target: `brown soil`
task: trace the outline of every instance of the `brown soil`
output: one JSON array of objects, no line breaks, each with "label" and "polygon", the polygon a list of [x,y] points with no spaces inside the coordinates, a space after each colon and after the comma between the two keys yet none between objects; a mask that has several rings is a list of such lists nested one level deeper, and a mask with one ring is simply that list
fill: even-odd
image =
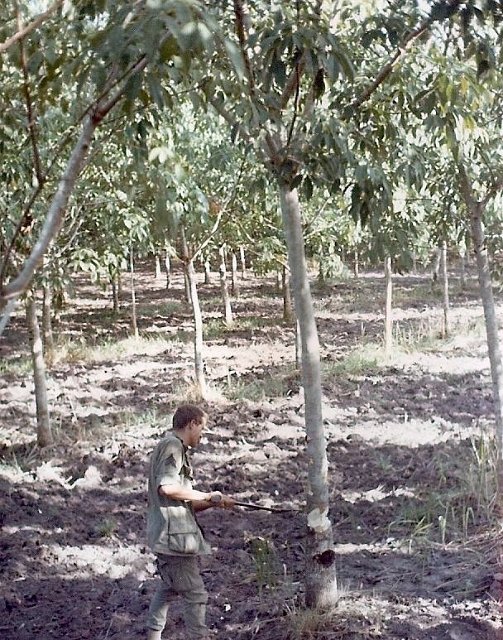
[{"label": "brown soil", "polygon": [[[481,445],[491,426],[491,386],[482,330],[465,330],[482,322],[473,282],[466,292],[452,291],[453,318],[459,330],[451,340],[428,339],[420,350],[402,349],[390,361],[341,366],[342,359],[363,342],[381,339],[383,279],[368,274],[357,283],[343,283],[314,290],[324,366],[324,412],[330,464],[331,517],[335,534],[340,600],[330,611],[316,613],[303,611],[303,541],[306,525],[302,511],[306,486],[302,392],[294,365],[294,329],[281,320],[281,301],[271,285],[248,276],[234,305],[236,328],[222,329],[217,285],[201,286],[201,301],[208,325],[205,358],[213,395],[207,406],[211,416],[207,436],[193,456],[199,488],[218,489],[244,500],[301,510],[282,513],[237,509],[232,512],[208,511],[200,518],[215,553],[204,561],[204,577],[211,596],[207,618],[220,639],[326,639],[489,640],[503,637],[501,541],[492,522],[490,464]],[[37,450],[31,374],[23,364],[27,357],[26,332],[20,315],[12,320],[1,346],[0,410],[1,568],[0,639],[13,640],[144,638],[143,622],[155,582],[153,558],[145,546],[145,473],[149,453],[169,423],[169,415],[178,402],[190,398],[192,345],[190,313],[183,303],[180,277],[168,292],[146,269],[138,279],[140,333],[153,339],[122,342],[123,353],[110,351],[91,361],[83,346],[79,357],[74,345],[123,340],[128,332],[127,297],[120,317],[113,318],[107,293],[80,279],[58,327],[59,353],[50,371],[49,390],[56,445]],[[404,344],[414,336],[427,338],[440,321],[440,299],[425,278],[397,277],[397,317]],[[174,601],[165,637],[182,630],[179,604]],[[73,357],[61,358],[71,340]]]}]

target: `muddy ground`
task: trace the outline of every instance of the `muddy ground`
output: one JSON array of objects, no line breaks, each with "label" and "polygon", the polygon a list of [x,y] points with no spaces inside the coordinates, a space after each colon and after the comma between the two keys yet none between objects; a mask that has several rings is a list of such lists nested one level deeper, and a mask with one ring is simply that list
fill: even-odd
[{"label": "muddy ground", "polygon": [[[234,303],[235,327],[223,327],[217,283],[199,286],[207,333],[205,356],[210,387],[208,434],[192,457],[200,489],[219,489],[242,500],[293,508],[293,512],[273,513],[245,510],[206,512],[199,517],[215,552],[202,564],[209,594],[208,620],[220,639],[290,639],[489,640],[503,637],[501,539],[494,516],[491,437],[491,389],[481,311],[473,278],[464,291],[455,281],[451,292],[453,337],[440,340],[441,300],[426,276],[396,277],[395,328],[399,345],[387,361],[376,344],[381,340],[384,284],[378,273],[314,289],[323,361],[323,401],[330,467],[330,517],[334,526],[340,600],[329,612],[305,612],[303,605],[306,467],[302,393],[294,363],[294,331],[282,318],[282,302],[272,282],[248,274]],[[143,623],[155,582],[153,558],[144,545],[147,457],[166,427],[176,403],[191,399],[191,322],[179,273],[168,292],[147,266],[137,278],[140,340],[129,339],[129,299],[126,287],[120,316],[113,317],[109,293],[80,278],[57,327],[58,348],[48,377],[55,445],[41,451],[36,448],[34,404],[25,328],[21,315],[14,317],[0,345],[1,567],[0,637],[4,640],[144,638]],[[179,603],[174,601],[164,637],[183,637]]]}]

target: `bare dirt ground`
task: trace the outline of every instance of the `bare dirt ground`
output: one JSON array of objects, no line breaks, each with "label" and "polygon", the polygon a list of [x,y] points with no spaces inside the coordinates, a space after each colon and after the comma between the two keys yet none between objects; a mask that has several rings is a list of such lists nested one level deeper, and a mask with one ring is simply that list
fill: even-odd
[{"label": "bare dirt ground", "polygon": [[[271,282],[247,277],[235,302],[236,326],[223,328],[217,284],[200,286],[206,329],[205,359],[213,393],[207,407],[211,417],[207,435],[193,457],[199,487],[223,490],[243,500],[290,507],[301,512],[272,513],[237,509],[233,512],[208,511],[199,518],[215,551],[204,563],[204,576],[210,595],[207,619],[222,640],[283,639],[495,640],[503,637],[502,600],[503,573],[501,539],[494,516],[491,446],[491,390],[481,312],[473,280],[463,292],[456,284],[452,293],[454,335],[448,340],[438,339],[441,314],[439,295],[424,277],[397,277],[395,318],[398,347],[387,361],[375,345],[381,337],[384,282],[376,275],[314,289],[323,360],[324,415],[330,465],[331,510],[341,598],[330,612],[303,611],[303,508],[306,485],[302,393],[294,364],[294,329],[281,320],[281,301]],[[55,445],[41,451],[36,448],[33,392],[23,318],[14,318],[1,345],[0,409],[1,565],[0,639],[13,640],[144,638],[143,623],[155,582],[153,558],[145,547],[146,467],[149,453],[169,423],[170,414],[178,402],[189,399],[192,365],[191,322],[178,276],[169,292],[146,268],[138,278],[140,340],[127,339],[129,300],[124,292],[124,311],[114,319],[108,294],[81,278],[57,328],[59,348],[48,379]],[[179,604],[174,602],[164,637],[173,637],[182,630]]]}]

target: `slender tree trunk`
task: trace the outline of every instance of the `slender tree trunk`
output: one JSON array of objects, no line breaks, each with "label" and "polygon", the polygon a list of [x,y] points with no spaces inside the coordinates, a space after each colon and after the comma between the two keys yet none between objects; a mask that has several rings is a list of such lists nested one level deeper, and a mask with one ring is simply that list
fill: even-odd
[{"label": "slender tree trunk", "polygon": [[135,284],[134,259],[132,242],[130,248],[130,273],[131,295],[131,326],[134,337],[138,339],[139,333],[138,331],[137,318],[136,297]]},{"label": "slender tree trunk", "polygon": [[358,279],[359,277],[359,253],[358,248],[355,248],[354,252],[354,256],[353,273],[355,278]]},{"label": "slender tree trunk", "polygon": [[322,416],[320,357],[318,336],[307,272],[299,202],[297,191],[280,181],[279,185],[281,209],[287,244],[296,315],[299,322],[302,347],[302,374],[305,402],[306,447],[308,469],[307,512],[307,523],[308,529],[306,551],[306,603],[309,607],[322,606],[332,603],[337,591],[332,525],[329,518],[328,465],[325,436]]},{"label": "slender tree trunk", "polygon": [[301,370],[302,366],[302,349],[301,332],[298,320],[295,320],[295,361],[296,369]]},{"label": "slender tree trunk", "polygon": [[220,257],[221,259],[219,268],[221,292],[224,309],[224,314],[225,324],[230,327],[233,323],[233,317],[231,303],[228,289],[227,278],[227,273],[225,261],[225,248],[221,247],[219,251]]},{"label": "slender tree trunk", "polygon": [[119,297],[119,289],[118,274],[114,273],[111,277],[110,281],[112,290],[112,298],[113,310],[114,316],[118,314],[120,306]]},{"label": "slender tree trunk", "polygon": [[384,344],[385,355],[388,356],[391,351],[393,341],[392,330],[392,268],[391,257],[388,255],[385,259],[385,284],[386,288],[385,309],[385,321]]},{"label": "slender tree trunk", "polygon": [[191,304],[191,297],[190,284],[188,276],[187,271],[188,270],[184,269],[184,289],[185,301],[190,304]]},{"label": "slender tree trunk", "polygon": [[461,248],[459,255],[460,282],[460,286],[463,291],[466,287],[466,248]]},{"label": "slender tree trunk", "polygon": [[166,289],[169,290],[171,283],[171,262],[169,252],[167,248],[165,251],[164,257],[164,261],[166,273]]},{"label": "slender tree trunk", "polygon": [[237,261],[237,257],[235,253],[236,252],[232,252],[231,257],[231,289],[233,297],[239,297],[238,271],[237,265],[238,265]]},{"label": "slender tree trunk", "polygon": [[183,228],[181,233],[182,239],[182,255],[184,262],[184,270],[186,273],[186,279],[189,285],[190,297],[193,315],[194,329],[194,365],[195,379],[201,398],[206,398],[206,383],[204,371],[203,346],[203,320],[199,300],[193,261],[189,256],[188,246],[186,240]]},{"label": "slender tree trunk", "polygon": [[121,271],[119,269],[116,274],[116,283],[117,289],[118,303],[120,303],[120,300],[123,299],[123,283]]},{"label": "slender tree trunk", "polygon": [[43,287],[42,325],[43,333],[43,343],[45,347],[45,352],[48,363],[51,363],[53,359],[55,350],[54,345],[54,339],[52,327],[52,288],[50,283],[46,283]]},{"label": "slender tree trunk", "polygon": [[291,292],[290,279],[290,275],[288,271],[286,266],[284,266],[282,272],[283,303],[283,320],[286,322],[291,322],[294,317],[292,301]]},{"label": "slender tree trunk", "polygon": [[447,262],[447,245],[446,241],[443,241],[441,247],[441,262],[440,260],[441,267],[443,291],[443,327],[442,334],[444,338],[448,338],[450,334],[449,311],[450,306],[449,299],[449,282]]},{"label": "slender tree trunk", "polygon": [[243,281],[246,277],[246,266],[245,251],[243,246],[240,246],[239,248],[240,256],[241,274]]},{"label": "slender tree trunk", "polygon": [[161,263],[161,258],[159,254],[155,254],[155,276],[156,280],[160,280],[162,276]]},{"label": "slender tree trunk", "polygon": [[282,279],[281,272],[277,269],[275,276],[275,288],[277,293],[279,294],[282,290]]},{"label": "slender tree trunk", "polygon": [[470,217],[471,238],[476,259],[479,287],[483,306],[487,341],[493,389],[493,398],[495,418],[496,440],[498,453],[497,466],[499,508],[501,517],[503,510],[503,367],[498,330],[498,323],[495,308],[491,274],[483,220],[485,204],[476,200],[465,169],[461,165],[460,174],[461,191],[467,207]]},{"label": "slender tree trunk", "polygon": [[435,250],[434,255],[432,261],[432,271],[431,278],[433,283],[436,283],[438,281],[441,256],[441,249],[437,247]]},{"label": "slender tree trunk", "polygon": [[207,285],[211,284],[211,279],[212,281],[211,274],[211,267],[210,263],[208,259],[205,259],[204,264],[204,283]]},{"label": "slender tree trunk", "polygon": [[36,301],[32,293],[27,300],[27,320],[30,336],[32,359],[33,366],[37,427],[37,443],[39,447],[44,447],[52,443],[53,441],[48,404],[47,392],[46,371],[39,321],[37,316]]}]

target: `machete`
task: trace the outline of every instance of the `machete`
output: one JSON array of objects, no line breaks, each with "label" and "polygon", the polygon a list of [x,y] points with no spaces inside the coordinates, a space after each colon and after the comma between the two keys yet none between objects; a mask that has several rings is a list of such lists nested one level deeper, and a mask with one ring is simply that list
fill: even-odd
[{"label": "machete", "polygon": [[264,510],[272,512],[298,512],[298,509],[291,508],[269,507],[261,505],[254,503],[235,501],[235,505],[254,510]]}]

